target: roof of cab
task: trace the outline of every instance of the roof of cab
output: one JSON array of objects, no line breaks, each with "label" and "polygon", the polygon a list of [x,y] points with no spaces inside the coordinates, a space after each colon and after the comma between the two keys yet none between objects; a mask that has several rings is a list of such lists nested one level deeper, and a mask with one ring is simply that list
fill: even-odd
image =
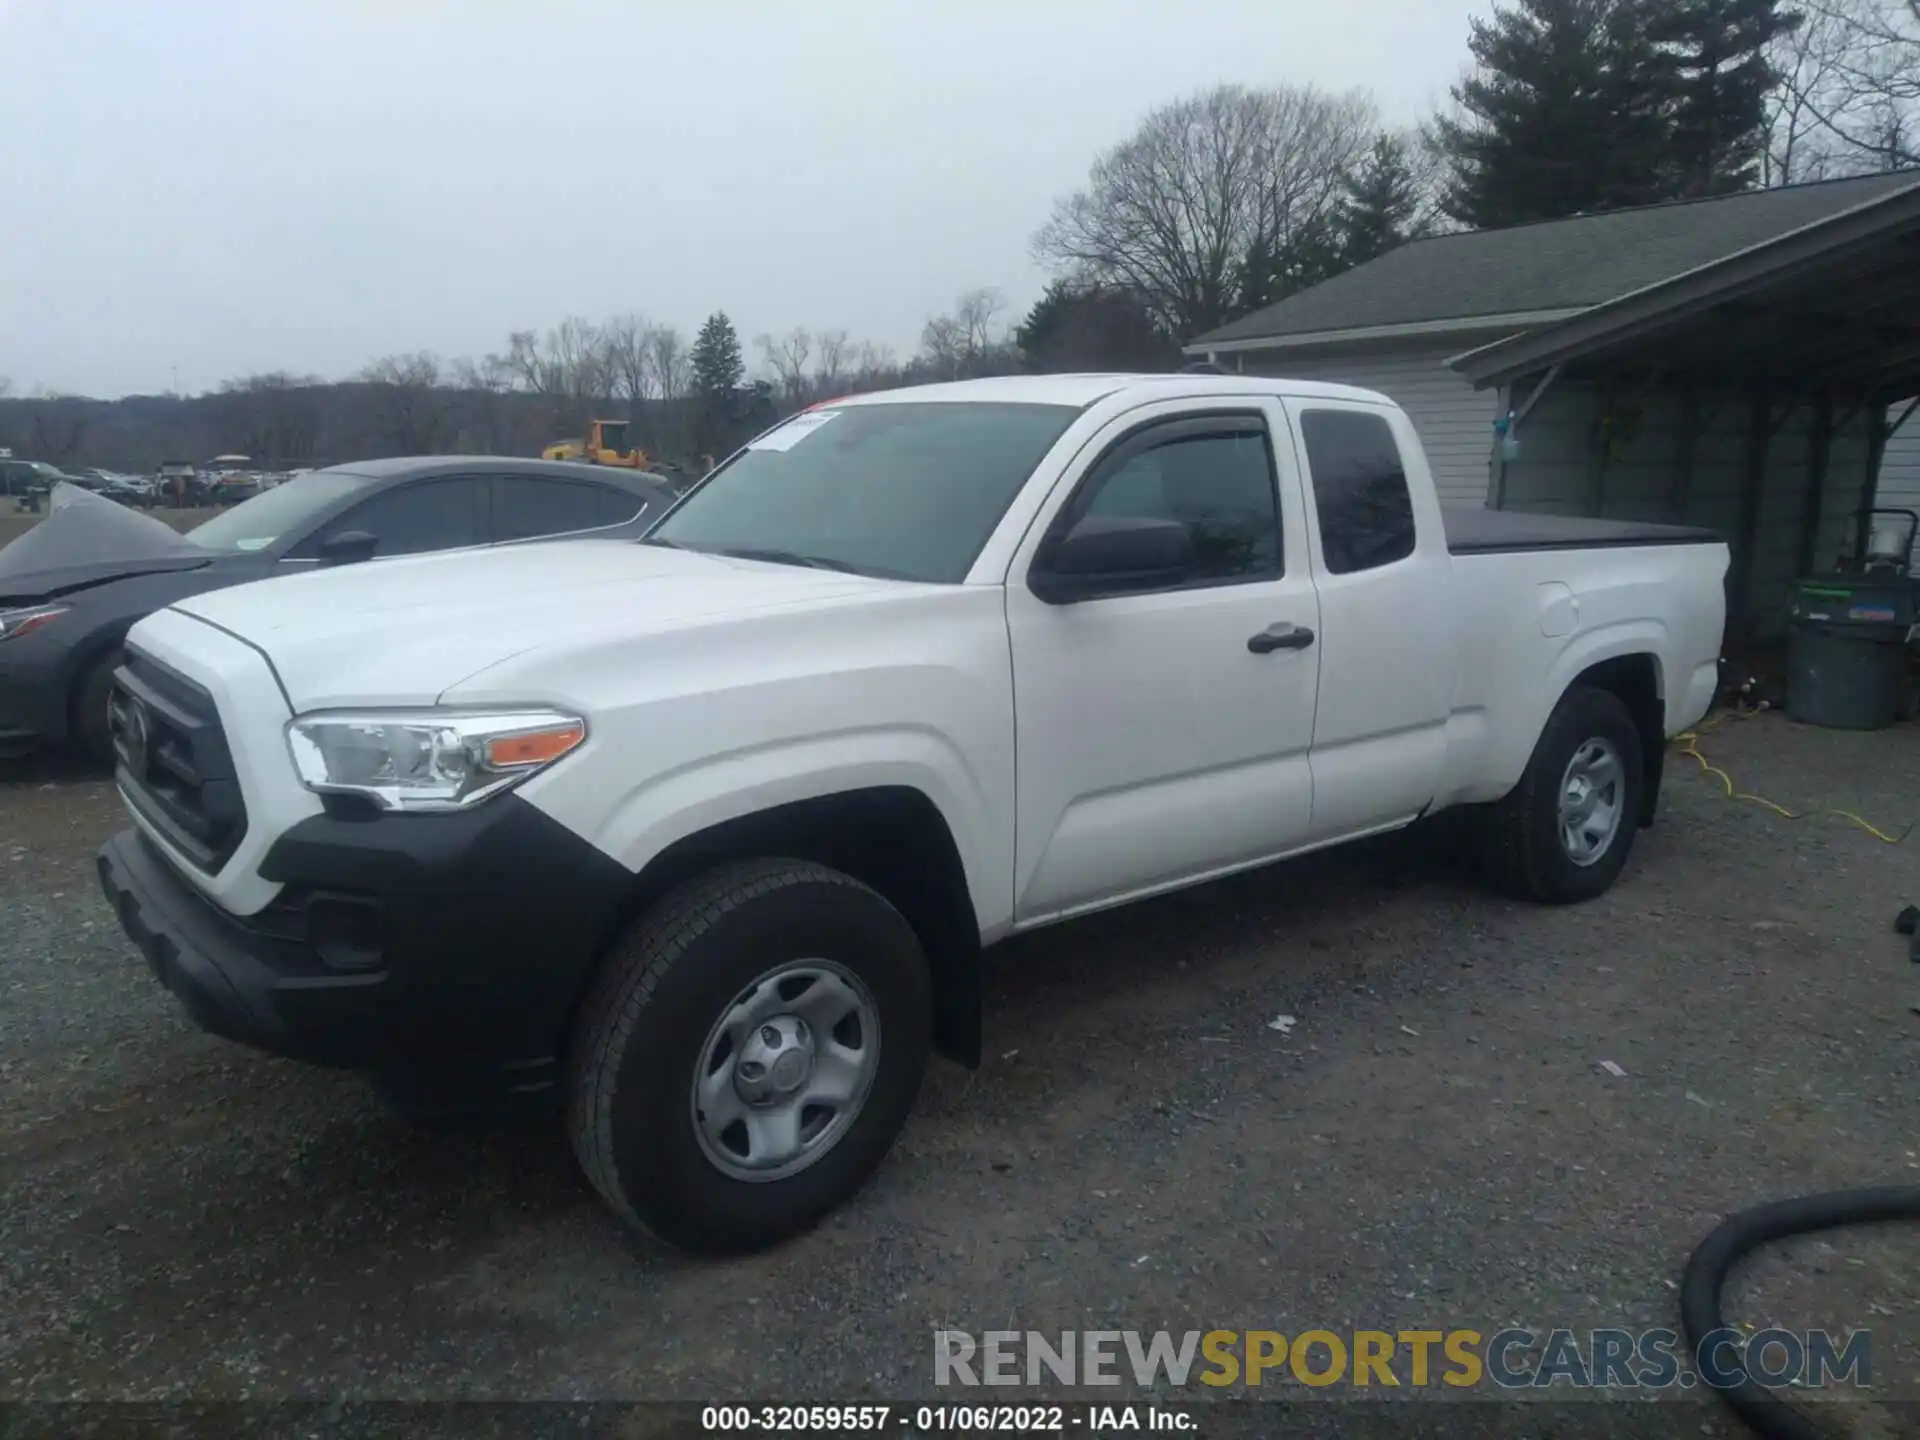
[{"label": "roof of cab", "polygon": [[1150,397],[1179,398],[1187,396],[1268,395],[1390,403],[1381,393],[1350,386],[1276,377],[1207,374],[1085,373],[1005,376],[922,385],[840,397],[815,408],[894,403],[965,403],[1049,404],[1085,408],[1124,391],[1139,391]]}]

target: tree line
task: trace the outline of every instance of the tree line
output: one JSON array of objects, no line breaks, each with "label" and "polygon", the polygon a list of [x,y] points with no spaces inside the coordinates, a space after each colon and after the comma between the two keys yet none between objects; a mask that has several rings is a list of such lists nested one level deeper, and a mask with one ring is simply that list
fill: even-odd
[{"label": "tree line", "polygon": [[1165,370],[1181,363],[1180,343],[1424,236],[1920,165],[1920,0],[1498,0],[1490,18],[1470,21],[1470,66],[1438,113],[1405,128],[1384,125],[1371,95],[1301,86],[1216,86],[1152,109],[1129,136],[1095,159],[1084,184],[1058,201],[1031,243],[1052,278],[1036,304],[1015,320],[997,289],[975,288],[926,322],[910,357],[830,327],[742,337],[725,311],[714,311],[694,337],[634,312],[513,332],[500,352],[455,362],[425,353],[385,356],[343,382],[285,373],[235,377],[208,394],[97,401],[46,395],[9,400],[0,381],[0,443],[53,462],[136,468],[230,451],[293,465],[435,450],[530,454],[602,417],[628,419],[636,440],[670,467],[724,452],[779,416],[838,394],[990,374],[1091,369]]}]

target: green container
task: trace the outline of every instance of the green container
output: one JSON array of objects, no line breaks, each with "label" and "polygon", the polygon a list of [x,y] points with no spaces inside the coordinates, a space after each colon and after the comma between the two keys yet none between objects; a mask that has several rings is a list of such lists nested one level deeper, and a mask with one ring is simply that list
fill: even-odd
[{"label": "green container", "polygon": [[1872,730],[1890,727],[1901,713],[1911,654],[1908,643],[1916,621],[1916,586],[1904,577],[1821,576],[1802,580],[1796,588],[1789,632],[1787,710],[1790,719],[1826,728]]}]

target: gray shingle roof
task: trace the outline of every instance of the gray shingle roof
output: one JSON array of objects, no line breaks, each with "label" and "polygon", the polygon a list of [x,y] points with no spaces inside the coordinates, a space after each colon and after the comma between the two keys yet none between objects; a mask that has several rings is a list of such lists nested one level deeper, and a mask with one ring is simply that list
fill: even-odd
[{"label": "gray shingle roof", "polygon": [[1192,344],[1264,338],[1580,307],[1604,302],[1919,183],[1920,171],[1912,170],[1623,210],[1500,229],[1439,236],[1409,243],[1363,266],[1199,337]]}]

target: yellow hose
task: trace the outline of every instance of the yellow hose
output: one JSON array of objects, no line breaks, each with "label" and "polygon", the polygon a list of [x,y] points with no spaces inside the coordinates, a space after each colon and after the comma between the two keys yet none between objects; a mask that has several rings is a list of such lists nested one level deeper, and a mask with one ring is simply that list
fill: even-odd
[{"label": "yellow hose", "polygon": [[1801,820],[1813,814],[1825,814],[1839,817],[1862,829],[1884,843],[1901,844],[1915,827],[1910,823],[1898,836],[1890,835],[1853,812],[1833,808],[1796,812],[1764,797],[1739,790],[1728,772],[1712,764],[1698,748],[1699,738],[1729,718],[1745,720],[1761,712],[1763,708],[1752,710],[1725,710],[1695,729],[1678,735],[1674,741],[1680,753],[1695,759],[1706,773],[1720,779],[1728,798],[1748,801],[1761,805],[1790,820]]}]

